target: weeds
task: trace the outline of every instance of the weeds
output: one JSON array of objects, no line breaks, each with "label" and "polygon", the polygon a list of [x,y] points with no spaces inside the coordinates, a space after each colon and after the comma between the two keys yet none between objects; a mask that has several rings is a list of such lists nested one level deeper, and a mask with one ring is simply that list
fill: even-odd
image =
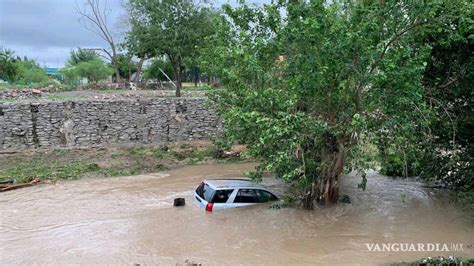
[{"label": "weeds", "polygon": [[[185,165],[214,162],[227,162],[227,159],[215,158],[215,148],[212,144],[199,145],[185,144],[154,147],[132,147],[128,148],[78,150],[59,149],[46,152],[32,152],[19,153],[11,155],[0,155],[0,181],[9,180],[14,180],[18,183],[28,182],[34,179],[47,179],[51,180],[68,179],[76,179],[88,174],[93,174],[105,176],[127,176],[166,170]],[[240,158],[229,158],[228,160],[235,162]]]},{"label": "weeds", "polygon": [[438,266],[439,265],[472,265],[474,262],[474,258],[468,259],[467,260],[460,257],[452,256],[445,257],[441,256],[437,257],[431,257],[423,258],[417,261],[413,262],[402,262],[389,264],[392,266],[408,266],[423,265],[427,266],[434,265]]},{"label": "weeds", "polygon": [[20,164],[6,170],[2,170],[0,173],[0,180],[14,180],[18,183],[22,183],[29,182],[34,179],[39,179],[43,180],[47,179],[51,180],[66,179],[75,179],[82,175],[86,173],[93,172],[97,172],[101,168],[95,163],[88,163],[72,162],[74,163],[60,164],[54,164],[49,166],[45,165],[34,165]]}]

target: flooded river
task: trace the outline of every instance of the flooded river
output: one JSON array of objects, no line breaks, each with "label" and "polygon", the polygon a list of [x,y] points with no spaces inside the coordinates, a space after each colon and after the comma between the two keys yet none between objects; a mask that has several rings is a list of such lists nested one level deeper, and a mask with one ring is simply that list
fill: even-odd
[{"label": "flooded river", "polygon": [[[344,179],[344,193],[351,196],[352,204],[344,204],[312,211],[293,209],[272,209],[267,206],[261,206],[209,213],[198,209],[192,204],[192,192],[204,177],[239,177],[243,171],[252,169],[252,163],[192,166],[155,174],[114,178],[89,178],[27,188],[0,194],[1,225],[0,232],[0,265],[21,264],[154,264],[175,265],[189,260],[205,264],[282,264],[369,265],[412,260],[431,255],[474,257],[474,248],[468,246],[474,244],[474,222],[470,219],[471,215],[454,206],[445,198],[425,189],[418,182],[407,180],[395,180],[370,173],[367,190],[363,192],[357,189],[358,177],[350,176]],[[451,243],[463,243],[463,251],[433,252],[369,251],[366,244],[395,243],[446,243],[451,250]],[[178,208],[171,206],[175,197],[186,197],[186,206]],[[281,191],[282,187],[275,179],[265,179],[271,189]]]}]

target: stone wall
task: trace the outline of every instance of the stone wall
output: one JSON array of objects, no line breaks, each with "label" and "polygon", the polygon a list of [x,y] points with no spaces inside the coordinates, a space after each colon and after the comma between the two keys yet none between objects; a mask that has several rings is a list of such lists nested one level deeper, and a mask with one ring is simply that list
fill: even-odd
[{"label": "stone wall", "polygon": [[216,113],[208,108],[205,98],[155,98],[153,99],[102,101],[73,101],[0,104],[0,150],[8,150],[36,148],[107,146],[121,144],[138,144],[161,143],[207,139],[218,132],[222,126]]}]

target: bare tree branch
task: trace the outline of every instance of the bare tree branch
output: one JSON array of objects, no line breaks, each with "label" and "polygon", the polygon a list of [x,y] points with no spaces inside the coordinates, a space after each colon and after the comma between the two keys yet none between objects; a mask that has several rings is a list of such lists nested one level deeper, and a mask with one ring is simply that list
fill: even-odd
[{"label": "bare tree branch", "polygon": [[101,56],[110,60],[115,69],[115,73],[117,81],[120,81],[120,75],[117,60],[118,55],[117,52],[117,47],[113,37],[109,29],[108,22],[107,24],[109,14],[111,13],[107,13],[107,0],[102,0],[104,4],[101,6],[101,0],[84,0],[83,6],[81,8],[76,0],[76,11],[82,17],[78,20],[85,28],[92,32],[93,32],[106,42],[110,47],[110,51],[104,48],[94,48],[91,50],[96,50],[104,53],[108,56],[106,57],[102,55]]},{"label": "bare tree branch", "polygon": [[84,50],[88,50],[97,51],[101,53],[98,53],[98,55],[107,60],[112,60],[112,55],[107,49],[101,48],[83,48]]}]

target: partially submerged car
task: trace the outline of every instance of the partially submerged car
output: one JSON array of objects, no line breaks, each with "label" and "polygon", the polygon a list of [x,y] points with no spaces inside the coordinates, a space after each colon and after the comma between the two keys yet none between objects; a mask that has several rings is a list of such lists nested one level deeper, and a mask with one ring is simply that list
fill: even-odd
[{"label": "partially submerged car", "polygon": [[231,208],[235,208],[258,204],[277,200],[279,198],[262,185],[255,183],[248,179],[207,179],[200,184],[194,193],[194,196],[196,204],[207,211],[220,210]]}]

